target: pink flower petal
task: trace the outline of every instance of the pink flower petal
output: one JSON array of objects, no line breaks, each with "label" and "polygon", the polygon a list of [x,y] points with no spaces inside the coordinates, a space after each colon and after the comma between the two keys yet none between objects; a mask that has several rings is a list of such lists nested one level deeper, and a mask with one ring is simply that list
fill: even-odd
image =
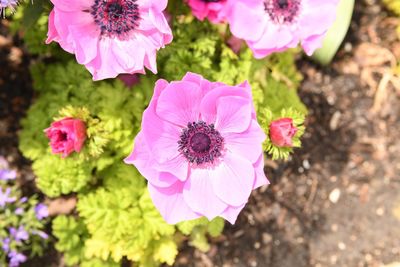
[{"label": "pink flower petal", "polygon": [[[143,46],[139,41],[135,40],[126,41],[114,40],[112,44],[112,52],[116,60],[121,67],[126,70],[126,73],[133,73],[140,72],[143,68],[142,62],[144,62],[146,52]],[[136,47],[133,51],[132,47]]]},{"label": "pink flower petal", "polygon": [[149,146],[150,151],[154,154],[154,156],[159,163],[164,163],[174,159],[180,154],[178,150],[178,142],[180,139],[180,134],[181,130],[179,127],[172,124],[166,121],[161,120],[151,109],[147,109],[143,114],[142,129],[146,141]]},{"label": "pink flower petal", "polygon": [[98,51],[97,50],[97,44],[99,40],[98,37],[98,29],[89,24],[82,26],[75,26],[73,25],[69,26],[70,32],[73,38],[79,40],[76,43],[76,58],[79,64],[86,64],[93,60],[97,55]]},{"label": "pink flower petal", "polygon": [[258,40],[262,35],[264,29],[265,21],[264,16],[266,16],[263,6],[263,2],[261,1],[258,3],[251,6],[238,1],[239,2],[235,3],[232,9],[232,14],[228,18],[228,19],[232,33],[238,38],[249,40]]},{"label": "pink flower petal", "polygon": [[256,163],[253,164],[255,170],[256,176],[256,178],[254,182],[253,189],[269,184],[270,184],[265,174],[264,169],[264,154],[262,153]]},{"label": "pink flower petal", "polygon": [[153,167],[159,171],[162,172],[169,172],[174,174],[179,180],[184,181],[187,179],[188,175],[189,168],[189,164],[186,158],[180,154],[175,157],[176,158],[170,159],[161,163],[157,161],[154,165]]},{"label": "pink flower petal", "polygon": [[255,172],[251,163],[246,158],[228,152],[220,163],[210,172],[211,180],[213,185],[214,191],[219,198],[228,204],[234,206],[239,206],[247,202],[249,196],[252,190],[255,178]]},{"label": "pink flower petal", "polygon": [[182,81],[185,81],[194,83],[200,85],[203,80],[204,80],[202,76],[198,74],[190,72],[187,72],[183,78],[182,77]]},{"label": "pink flower petal", "polygon": [[202,97],[203,97],[214,88],[217,87],[221,86],[221,83],[214,82],[214,83],[207,80],[202,77],[201,75],[189,72],[182,78],[182,81],[185,81],[192,82],[198,85],[201,89]]},{"label": "pink flower petal", "polygon": [[194,122],[198,121],[199,117],[199,107],[200,103],[201,91],[198,85],[190,82],[173,82],[161,93],[156,110],[157,115],[161,118],[174,124],[184,127],[190,122]]},{"label": "pink flower petal", "polygon": [[267,49],[278,48],[286,46],[287,44],[291,42],[294,37],[292,32],[290,31],[289,27],[283,26],[278,26],[273,24],[266,26],[266,31],[260,40],[250,42],[252,48],[257,49]]},{"label": "pink flower petal", "polygon": [[186,182],[183,189],[183,194],[185,202],[187,203],[192,210],[207,217],[210,221],[211,220],[216,217],[229,206],[218,198],[213,190],[213,187],[211,182],[210,171],[206,169],[194,169],[191,171],[190,178]]},{"label": "pink flower petal", "polygon": [[[126,73],[125,71],[115,59],[112,49],[112,40],[104,38],[99,39],[98,46],[98,50],[99,52],[96,58],[86,65],[86,66],[92,74],[94,81],[100,80],[108,78],[113,78],[117,77],[121,73]],[[111,60],[114,64],[108,64]]]},{"label": "pink flower petal", "polygon": [[318,35],[312,36],[302,41],[302,46],[305,52],[308,56],[311,56],[314,52],[317,49],[321,47],[322,47],[324,38],[325,38],[325,34],[321,35]]},{"label": "pink flower petal", "polygon": [[[311,54],[319,44],[312,36],[320,35],[324,35],[335,20],[338,0],[304,0],[291,2],[286,10],[280,10],[277,5],[270,1],[252,0],[230,0],[227,14],[227,18],[231,31],[235,37],[245,40],[249,47],[253,53],[255,58],[262,58],[276,52],[280,52],[297,46],[300,42],[304,42],[303,46],[307,54]],[[269,6],[267,10],[265,3]],[[310,43],[304,41],[308,39]]]},{"label": "pink flower petal", "polygon": [[[117,30],[119,24],[114,24],[117,19],[100,12],[107,12],[107,1],[79,0],[52,0],[54,8],[49,18],[49,31],[46,43],[53,41],[58,42],[63,49],[76,55],[78,63],[83,64],[92,73],[94,81],[109,78],[114,78],[121,74],[145,73],[145,67],[150,69],[153,73],[157,73],[156,56],[157,51],[172,41],[172,33],[163,12],[167,4],[167,0],[139,0],[135,2],[140,14],[140,20],[138,25],[126,25],[131,28],[123,29],[123,33]],[[127,20],[136,20],[134,12],[126,12]],[[124,11],[129,8],[126,1],[118,1]],[[104,33],[104,24],[110,25],[109,32]]]},{"label": "pink flower petal", "polygon": [[188,0],[188,5],[191,7],[193,15],[198,19],[203,21],[206,17],[211,22],[216,24],[224,22],[226,20],[226,16],[227,8],[228,1],[224,0],[222,0],[218,2],[210,2],[206,3],[206,1],[200,0]]},{"label": "pink flower petal", "polygon": [[261,144],[263,143],[266,137],[265,133],[263,131],[259,125],[256,120],[252,120],[249,128],[245,132],[239,133],[230,133],[223,135],[225,142],[225,147],[231,152],[235,154],[240,155],[250,160],[250,162],[255,163],[259,159],[259,155],[263,153]]},{"label": "pink flower petal", "polygon": [[[216,122],[218,99],[225,96],[237,96],[249,99],[251,99],[251,94],[248,90],[243,87],[239,86],[236,87],[232,86],[221,85],[217,83],[212,84],[212,90],[209,91],[203,98],[200,105],[201,115],[202,120],[208,123],[214,123]],[[218,85],[215,87],[214,86],[214,84]]]},{"label": "pink flower petal", "polygon": [[229,206],[220,216],[229,221],[232,225],[235,224],[236,221],[239,214],[243,208],[244,208],[245,204],[243,204],[237,207],[233,206]]},{"label": "pink flower petal", "polygon": [[[334,1],[330,0],[331,1],[312,1],[308,3],[302,14],[302,16],[299,22],[299,29],[302,38],[307,38],[313,35],[322,34],[327,31],[328,28],[332,25],[335,20],[336,16],[336,11],[337,5]],[[317,2],[319,3],[312,3]]]},{"label": "pink flower petal", "polygon": [[226,96],[218,99],[217,117],[216,118],[215,127],[222,133],[240,133],[245,131],[249,126],[251,121],[252,105],[250,100],[242,97],[234,96]]},{"label": "pink flower petal", "polygon": [[153,98],[152,96],[151,102],[149,106],[152,107],[153,107],[153,111],[155,112],[155,107],[159,97],[162,91],[167,87],[169,83],[165,80],[164,79],[160,79],[156,81],[154,91]]},{"label": "pink flower petal", "polygon": [[195,219],[202,216],[191,210],[184,200],[182,192],[183,188],[183,183],[178,182],[168,188],[160,188],[155,186],[150,183],[148,185],[148,189],[151,197],[155,206],[158,210],[167,223],[171,224],[175,224],[182,221],[190,220]]},{"label": "pink flower petal", "polygon": [[67,0],[69,1],[61,0],[51,0],[52,4],[61,10],[70,12],[71,11],[80,11],[88,9],[90,9],[90,7],[93,3],[93,1],[87,0]]},{"label": "pink flower petal", "polygon": [[143,9],[148,9],[152,7],[157,9],[160,11],[166,9],[168,1],[166,0],[137,0],[138,5]]},{"label": "pink flower petal", "polygon": [[165,173],[160,172],[153,168],[155,163],[155,161],[151,158],[151,154],[144,139],[143,133],[140,132],[135,139],[135,145],[133,150],[131,154],[123,160],[127,164],[133,164],[138,170],[149,182],[158,187],[169,187],[177,181],[177,178],[171,174]]},{"label": "pink flower petal", "polygon": [[150,9],[149,12],[150,18],[152,22],[153,25],[161,32],[168,35],[170,38],[171,39],[167,41],[170,42],[172,41],[172,35],[171,30],[165,16],[159,14],[163,12],[161,11],[153,9]]}]

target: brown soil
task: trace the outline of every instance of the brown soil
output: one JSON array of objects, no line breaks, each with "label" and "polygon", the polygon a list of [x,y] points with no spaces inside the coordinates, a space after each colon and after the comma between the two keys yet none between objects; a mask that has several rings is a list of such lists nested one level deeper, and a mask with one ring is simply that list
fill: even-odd
[{"label": "brown soil", "polygon": [[[271,182],[271,186],[259,189],[253,193],[250,201],[234,226],[227,225],[222,237],[211,240],[210,252],[203,253],[185,244],[175,266],[249,266],[290,267],[327,266],[376,267],[400,260],[400,143],[397,138],[400,127],[400,78],[393,75],[392,68],[400,58],[400,42],[396,32],[396,25],[400,25],[400,20],[387,13],[377,0],[361,0],[356,2],[356,10],[348,37],[332,65],[323,69],[305,58],[299,59],[298,65],[305,78],[299,93],[310,112],[307,122],[307,130],[303,139],[303,147],[295,152],[289,161],[277,163],[267,160],[265,169]],[[19,170],[25,190],[31,192],[33,176],[28,163],[17,150],[19,121],[24,115],[31,101],[32,93],[28,67],[29,59],[21,49],[19,40],[10,38],[5,25],[0,26],[0,155],[5,155]],[[31,262],[25,266],[62,266],[64,265],[47,263],[35,264]],[[51,261],[58,261],[58,256],[52,252]]]}]

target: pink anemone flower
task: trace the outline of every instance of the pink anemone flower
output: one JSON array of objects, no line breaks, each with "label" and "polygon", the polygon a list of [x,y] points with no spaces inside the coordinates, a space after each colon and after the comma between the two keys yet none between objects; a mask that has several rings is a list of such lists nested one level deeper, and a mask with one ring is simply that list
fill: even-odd
[{"label": "pink anemone flower", "polygon": [[188,73],[182,80],[169,83],[164,80],[157,81],[152,99],[149,106],[143,113],[142,128],[136,138],[133,152],[125,159],[126,163],[135,165],[139,171],[148,181],[148,189],[155,206],[167,222],[172,224],[204,216],[211,220],[219,215],[233,224],[247,202],[252,190],[268,183],[263,170],[264,162],[262,144],[266,137],[257,121],[249,84],[245,82],[237,86],[230,86],[217,82],[211,82],[196,74]]},{"label": "pink anemone flower", "polygon": [[49,26],[47,43],[54,41],[58,42],[62,48],[70,53],[74,53],[79,64],[83,64],[92,73],[94,81],[109,78],[114,78],[119,74],[145,73],[144,66],[155,73],[157,72],[156,61],[156,52],[161,48],[172,41],[172,34],[163,12],[167,5],[167,0],[51,0],[54,6],[49,18]]},{"label": "pink anemone flower", "polygon": [[229,0],[229,11],[227,16],[232,33],[237,37],[245,40],[256,58],[262,58],[274,52],[280,52],[295,47],[300,43],[307,55],[311,55],[315,50],[321,46],[325,34],[336,18],[336,11],[339,0],[238,0]]},{"label": "pink anemone flower", "polygon": [[227,0],[188,0],[188,4],[192,10],[193,15],[198,19],[202,21],[206,18],[210,21],[215,24],[222,23],[226,21],[225,11],[225,7],[227,3]]}]

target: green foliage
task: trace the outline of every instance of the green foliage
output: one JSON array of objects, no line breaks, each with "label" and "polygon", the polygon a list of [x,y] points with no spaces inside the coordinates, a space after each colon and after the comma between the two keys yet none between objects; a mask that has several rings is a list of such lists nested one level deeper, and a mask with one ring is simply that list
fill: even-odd
[{"label": "green foliage", "polygon": [[52,226],[53,234],[57,239],[56,249],[64,253],[64,259],[67,265],[71,265],[78,264],[84,256],[84,243],[88,236],[86,228],[82,221],[74,218],[75,217],[62,215],[56,217],[53,221]]},{"label": "green foliage", "polygon": [[85,243],[89,237],[88,231],[82,221],[71,216],[62,215],[57,217],[53,221],[53,233],[57,240],[56,247],[59,251],[64,253],[64,259],[66,264],[70,266],[76,265],[90,267],[115,267],[120,266],[120,264],[111,260],[104,261],[98,258],[85,258]]},{"label": "green foliage", "polygon": [[252,70],[250,71],[253,75],[252,79],[250,79],[253,90],[257,93],[253,95],[257,113],[266,108],[272,111],[272,113],[276,115],[280,114],[281,110],[285,108],[292,108],[304,114],[308,111],[297,95],[297,90],[302,79],[301,74],[297,71],[294,58],[296,50],[292,50],[287,52],[272,55],[263,60],[255,61],[252,66]]},{"label": "green foliage", "polygon": [[[42,94],[30,108],[27,118],[22,121],[23,130],[20,134],[20,148],[24,155],[34,161],[33,168],[38,177],[37,181],[39,188],[52,197],[73,192],[78,192],[90,182],[97,180],[93,175],[94,170],[101,170],[116,162],[120,162],[130,151],[135,133],[139,130],[140,117],[146,101],[140,90],[127,90],[120,81],[92,83],[90,76],[84,68],[74,63],[70,62],[65,66],[61,64],[46,68],[40,64],[33,67],[32,74],[35,81],[35,88]],[[58,119],[71,116],[79,118],[86,122],[88,139],[84,151],[78,155],[74,154],[62,160],[59,155],[52,155],[47,145],[48,141],[43,132],[45,128],[49,127],[54,117]]]},{"label": "green foliage", "polygon": [[264,148],[272,157],[272,159],[287,159],[289,154],[293,152],[293,148],[282,148],[274,146],[268,136],[270,121],[285,117],[292,117],[298,129],[293,141],[294,147],[301,147],[300,139],[304,132],[304,128],[303,124],[307,113],[307,109],[298,97],[297,90],[302,79],[301,75],[297,70],[295,64],[295,57],[296,50],[292,50],[284,53],[274,54],[263,60],[257,61],[252,66],[253,79],[252,83],[253,91],[253,97],[259,123],[268,137],[264,143]]},{"label": "green foliage", "polygon": [[221,218],[216,218],[209,222],[207,226],[207,230],[208,234],[212,237],[216,237],[220,235],[222,232],[224,228],[224,223],[225,223],[223,219]]},{"label": "green foliage", "polygon": [[167,47],[159,52],[158,57],[159,57],[160,77],[168,77],[169,80],[179,80],[189,71],[200,74],[211,81],[217,81],[226,83],[231,85],[240,83],[250,78],[250,73],[253,60],[252,53],[248,50],[239,55],[235,54],[225,43],[221,38],[219,30],[217,27],[207,22],[202,22],[190,19],[174,25],[174,41]]},{"label": "green foliage", "polygon": [[384,5],[391,11],[397,15],[400,16],[400,0],[383,0]]},{"label": "green foliage", "polygon": [[30,53],[45,56],[56,56],[59,58],[65,58],[66,54],[55,44],[46,45],[45,40],[47,39],[48,21],[48,15],[51,9],[51,2],[46,0],[35,0],[33,5],[30,1],[22,2],[17,8],[10,25],[12,32],[20,34],[23,38],[24,43]]},{"label": "green foliage", "polygon": [[208,251],[209,247],[207,237],[207,233],[212,237],[217,237],[222,233],[224,226],[224,221],[222,218],[218,217],[209,222],[204,216],[203,218],[182,222],[177,225],[177,227],[183,234],[188,235],[190,234],[189,244],[193,246],[202,251]]},{"label": "green foliage", "polygon": [[[88,228],[91,237],[87,242],[88,246],[86,252],[88,256],[95,256],[106,260],[110,256],[116,261],[121,260],[122,256],[126,256],[132,260],[141,259],[146,254],[153,255],[150,250],[158,249],[160,240],[165,240],[162,246],[164,250],[175,230],[174,226],[167,224],[156,210],[153,205],[147,191],[143,178],[129,166],[125,165],[121,163],[103,171],[101,175],[104,177],[104,187],[98,189],[90,194],[81,196],[78,205],[78,210]],[[160,256],[165,254],[160,252],[157,257],[151,260],[162,262],[171,262],[170,258],[165,259]]]},{"label": "green foliage", "polygon": [[216,71],[216,64],[213,64],[213,60],[217,55],[217,47],[220,46],[221,41],[219,40],[218,36],[209,23],[204,23],[197,21],[190,21],[177,24],[175,24],[174,33],[174,40],[167,48],[160,51],[158,55],[159,59],[160,72],[160,77],[167,77],[172,80],[179,80],[185,75],[188,70],[192,72],[198,73],[209,79],[212,79],[212,73]]},{"label": "green foliage", "polygon": [[92,167],[90,163],[86,163],[75,155],[67,159],[64,159],[59,156],[52,155],[48,152],[33,163],[32,168],[38,178],[37,183],[38,188],[44,193],[50,197],[54,197],[73,192],[79,192],[91,179],[91,169]]}]

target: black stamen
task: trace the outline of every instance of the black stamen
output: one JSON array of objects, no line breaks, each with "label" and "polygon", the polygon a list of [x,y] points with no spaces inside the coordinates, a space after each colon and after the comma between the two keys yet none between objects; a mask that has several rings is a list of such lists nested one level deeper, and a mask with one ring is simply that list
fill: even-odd
[{"label": "black stamen", "polygon": [[137,0],[94,0],[94,4],[92,5],[90,13],[91,13],[93,17],[95,22],[99,27],[101,31],[101,35],[105,35],[109,37],[115,37],[124,38],[124,36],[131,31],[136,29],[139,25],[139,21],[140,17],[138,5],[136,4]]},{"label": "black stamen", "polygon": [[289,24],[293,22],[297,17],[300,9],[300,4],[301,0],[265,0],[264,3],[264,7],[266,12],[269,16],[272,21],[278,24]]},{"label": "black stamen", "polygon": [[223,143],[223,139],[219,132],[215,129],[213,124],[209,124],[209,125],[202,121],[188,123],[187,127],[182,130],[180,138],[178,142],[178,149],[186,158],[190,162],[199,165],[206,163],[212,163],[218,158],[222,155]]}]

